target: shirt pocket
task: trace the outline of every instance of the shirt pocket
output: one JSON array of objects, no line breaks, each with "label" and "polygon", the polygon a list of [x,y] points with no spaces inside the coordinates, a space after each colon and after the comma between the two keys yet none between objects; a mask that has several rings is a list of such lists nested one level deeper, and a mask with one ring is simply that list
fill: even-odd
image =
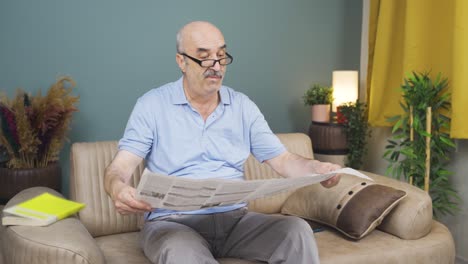
[{"label": "shirt pocket", "polygon": [[243,166],[250,153],[250,148],[243,139],[242,135],[236,134],[233,130],[229,129],[223,129],[217,133],[210,135],[211,145],[210,143],[211,149],[207,149],[212,154],[214,158],[221,160],[227,163],[228,166],[235,168],[240,171],[243,171]]}]

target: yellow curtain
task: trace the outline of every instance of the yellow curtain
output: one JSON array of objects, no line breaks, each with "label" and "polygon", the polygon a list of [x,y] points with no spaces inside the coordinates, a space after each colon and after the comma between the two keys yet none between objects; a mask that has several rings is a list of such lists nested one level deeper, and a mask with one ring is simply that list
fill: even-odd
[{"label": "yellow curtain", "polygon": [[386,122],[386,118],[402,112],[399,102],[401,98],[400,86],[407,74],[413,71],[421,72],[430,71],[434,76],[439,72],[449,79],[449,87],[452,94],[452,111],[451,136],[455,138],[468,138],[468,120],[463,116],[468,109],[468,0],[370,0],[369,35],[369,58],[367,86],[367,97],[369,112],[369,123],[374,126],[389,126],[390,124]]}]

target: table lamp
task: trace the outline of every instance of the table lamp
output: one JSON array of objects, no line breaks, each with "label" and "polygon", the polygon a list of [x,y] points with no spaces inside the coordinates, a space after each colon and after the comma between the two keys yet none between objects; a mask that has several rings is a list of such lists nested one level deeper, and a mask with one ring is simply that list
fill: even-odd
[{"label": "table lamp", "polygon": [[339,123],[345,123],[346,121],[342,114],[340,112],[339,106],[345,103],[350,102],[355,102],[358,98],[358,71],[333,71],[332,85],[333,87],[333,94],[334,100],[332,106],[332,111],[336,113],[336,121]]},{"label": "table lamp", "polygon": [[349,102],[355,102],[358,98],[358,71],[333,71],[332,85],[333,87],[333,95],[334,99],[333,104],[333,111],[336,111],[336,107],[344,103]]}]

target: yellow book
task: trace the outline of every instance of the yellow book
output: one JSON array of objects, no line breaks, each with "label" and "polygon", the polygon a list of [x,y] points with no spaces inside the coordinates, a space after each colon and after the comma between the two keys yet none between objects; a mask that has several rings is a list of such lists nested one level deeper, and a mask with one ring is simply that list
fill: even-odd
[{"label": "yellow book", "polygon": [[2,225],[17,225],[40,226],[46,226],[57,221],[65,218],[76,213],[83,208],[84,208],[85,204],[80,203],[58,197],[48,193],[44,193],[31,199],[7,208],[2,211],[7,214],[2,219]]}]

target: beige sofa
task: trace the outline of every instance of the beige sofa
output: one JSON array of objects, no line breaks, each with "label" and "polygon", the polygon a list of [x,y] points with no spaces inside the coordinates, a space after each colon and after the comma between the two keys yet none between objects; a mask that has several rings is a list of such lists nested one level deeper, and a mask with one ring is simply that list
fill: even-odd
[{"label": "beige sofa", "polygon": [[[86,203],[86,208],[80,212],[78,217],[65,219],[47,227],[36,227],[14,226],[0,228],[1,244],[5,263],[11,264],[18,263],[114,263],[149,263],[138,246],[138,233],[142,220],[141,216],[123,216],[116,213],[112,203],[103,189],[103,171],[116,152],[116,142],[98,142],[94,143],[74,143],[71,152],[71,166],[70,193],[71,199]],[[439,222],[432,220],[430,200],[426,194],[418,189],[404,183],[378,175],[368,173],[375,181],[386,185],[405,190],[408,195],[392,212],[391,218],[400,220],[401,226],[392,226],[393,233],[400,234],[417,229],[417,239],[405,239],[377,229],[359,241],[347,239],[341,234],[330,228],[315,234],[322,264],[351,263],[438,263],[443,264],[454,263],[455,254],[453,238],[447,228]],[[280,138],[290,151],[312,158],[311,143],[309,137],[303,134],[278,134]],[[267,213],[279,213],[283,204],[291,193],[284,193],[276,196],[257,200],[249,204],[250,210]],[[245,171],[247,179],[262,179],[280,177],[267,166],[260,164],[250,157],[246,165]],[[23,191],[12,199],[6,206],[14,204],[46,190],[40,186]],[[254,263],[248,261],[236,259],[221,259],[219,263]],[[136,185],[143,168],[141,164],[135,173],[131,184]],[[410,211],[398,211],[398,206],[410,208]],[[429,223],[426,228],[419,225],[425,222]]]}]

